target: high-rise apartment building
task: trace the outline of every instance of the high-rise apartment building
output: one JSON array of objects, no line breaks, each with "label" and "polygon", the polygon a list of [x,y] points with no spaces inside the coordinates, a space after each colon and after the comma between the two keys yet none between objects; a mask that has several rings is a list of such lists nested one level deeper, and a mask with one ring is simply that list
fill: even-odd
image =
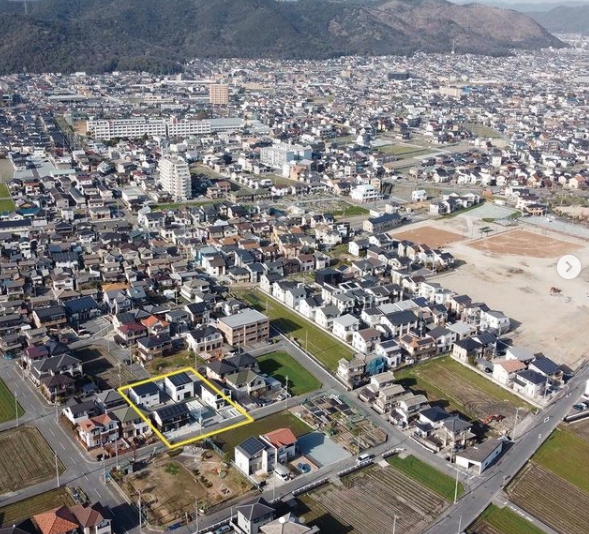
[{"label": "high-rise apartment building", "polygon": [[159,162],[158,166],[159,170],[159,182],[164,190],[168,192],[176,200],[186,200],[192,197],[191,177],[188,164],[182,158],[170,156],[164,156]]},{"label": "high-rise apartment building", "polygon": [[210,104],[217,105],[225,105],[229,103],[229,89],[227,84],[211,84],[209,87],[209,100]]}]

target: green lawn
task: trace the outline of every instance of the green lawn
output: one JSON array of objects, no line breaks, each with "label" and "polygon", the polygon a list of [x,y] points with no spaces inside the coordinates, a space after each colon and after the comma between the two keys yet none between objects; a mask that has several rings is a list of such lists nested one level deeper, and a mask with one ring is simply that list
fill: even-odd
[{"label": "green lawn", "polygon": [[0,183],[0,198],[10,198],[11,196],[8,187],[5,183]]},{"label": "green lawn", "polygon": [[4,423],[12,420],[16,418],[16,410],[18,410],[19,417],[23,415],[24,411],[19,403],[15,409],[15,398],[4,382],[0,378],[0,423]]},{"label": "green lawn", "polygon": [[[450,502],[454,501],[455,489],[455,479],[439,471],[411,455],[404,458],[395,455],[386,459],[390,465],[397,469],[409,477],[438,494],[443,498]],[[458,485],[458,494],[459,498],[464,492],[464,487],[460,482]]]},{"label": "green lawn", "polygon": [[70,506],[76,504],[67,492],[65,487],[61,487],[9,505],[0,508],[0,526],[11,526],[40,513],[56,508],[63,505]]},{"label": "green lawn", "polygon": [[227,453],[233,455],[233,448],[249,437],[254,436],[258,436],[270,432],[279,428],[288,427],[298,437],[308,433],[314,430],[287,410],[279,413],[257,420],[250,424],[242,426],[220,434],[214,441]]},{"label": "green lawn", "polygon": [[342,209],[340,209],[330,212],[335,217],[350,217],[354,216],[367,215],[369,214],[369,210],[360,206],[348,204]]},{"label": "green lawn", "polygon": [[262,372],[267,374],[278,380],[284,385],[286,382],[286,377],[288,377],[288,386],[290,393],[294,396],[301,395],[315,390],[321,388],[321,383],[299,363],[287,353],[283,352],[271,352],[256,359]]},{"label": "green lawn", "polygon": [[544,443],[532,458],[532,462],[536,463],[566,480],[589,494],[589,443],[569,430],[559,427],[551,435]]},{"label": "green lawn", "polygon": [[7,199],[0,199],[0,213],[6,212],[10,212],[14,210],[16,206],[13,200],[9,198],[5,198]]},{"label": "green lawn", "polygon": [[502,534],[543,534],[543,531],[507,507],[501,508],[492,504],[481,514],[480,519]]},{"label": "green lawn", "polygon": [[[423,391],[430,401],[443,401],[447,403],[446,410],[451,411],[457,411],[472,419],[478,419],[496,413],[508,416],[514,413],[516,407],[521,407],[527,410],[532,411],[533,407],[515,395],[454,360],[449,355],[424,362],[395,372],[396,378],[404,385],[415,391]],[[486,402],[480,402],[484,398]]]},{"label": "green lawn", "polygon": [[309,352],[315,356],[329,371],[335,371],[341,358],[352,360],[353,352],[351,348],[333,338],[332,336],[294,312],[290,311],[287,307],[279,303],[259,290],[247,292],[235,292],[237,296],[248,302],[251,306],[265,314],[270,318],[271,324],[284,334],[298,342],[303,347],[307,346]]}]

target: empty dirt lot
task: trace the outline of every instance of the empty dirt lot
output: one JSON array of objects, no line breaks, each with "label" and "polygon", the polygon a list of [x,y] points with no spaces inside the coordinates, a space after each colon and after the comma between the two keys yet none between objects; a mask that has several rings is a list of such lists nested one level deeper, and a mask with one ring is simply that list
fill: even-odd
[{"label": "empty dirt lot", "polygon": [[524,230],[517,229],[498,235],[489,234],[489,237],[472,242],[471,246],[476,249],[493,254],[505,256],[506,255],[531,257],[534,258],[548,258],[559,257],[563,255],[575,253],[581,246],[573,243],[550,237]]},{"label": "empty dirt lot", "polygon": [[[589,250],[583,241],[552,233],[546,236],[538,232],[526,230],[510,230],[502,234],[482,239],[456,241],[445,246],[445,250],[452,253],[456,259],[467,262],[452,273],[446,273],[434,278],[444,287],[469,296],[474,300],[484,302],[492,309],[502,311],[512,319],[517,329],[511,337],[516,345],[523,346],[535,352],[542,352],[559,363],[576,368],[589,353],[589,284],[580,276],[573,280],[564,280],[557,273],[556,264],[562,254],[572,253],[578,257],[584,267],[589,266]],[[430,222],[431,225],[459,233],[478,236],[481,222],[472,222],[462,215],[453,219]],[[561,294],[554,296],[550,295],[550,287],[561,288]]]},{"label": "empty dirt lot", "polygon": [[392,234],[395,239],[408,240],[418,244],[425,244],[432,248],[442,247],[451,243],[465,239],[464,236],[456,233],[447,231],[433,226],[425,225],[409,230],[407,230]]}]

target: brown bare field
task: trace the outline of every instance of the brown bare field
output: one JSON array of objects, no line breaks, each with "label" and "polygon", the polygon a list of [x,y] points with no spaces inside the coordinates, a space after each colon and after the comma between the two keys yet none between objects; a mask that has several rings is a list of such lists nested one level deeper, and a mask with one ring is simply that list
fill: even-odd
[{"label": "brown bare field", "polygon": [[586,534],[589,521],[589,495],[565,480],[534,464],[529,464],[508,489],[509,498],[517,505],[561,534]]},{"label": "brown bare field", "polygon": [[397,470],[389,467],[383,468],[376,466],[343,478],[340,484],[331,484],[306,495],[300,499],[303,509],[296,512],[304,516],[307,524],[319,526],[322,532],[330,532],[362,534],[371,534],[390,531],[395,515],[397,519],[397,531],[406,534],[417,534],[423,532],[432,521],[439,515],[446,505],[442,498]]},{"label": "brown bare field", "polygon": [[550,237],[522,230],[515,230],[503,234],[482,239],[470,244],[470,246],[481,251],[504,256],[511,255],[540,258],[550,258],[557,257],[574,252],[580,248],[578,245]]},{"label": "brown bare field", "polygon": [[[7,430],[0,433],[0,494],[17,490],[52,479],[55,475],[55,462],[54,453],[38,430],[32,427],[21,426],[15,429]],[[64,470],[60,462],[60,473]]]},{"label": "brown bare field", "polygon": [[395,239],[407,240],[419,244],[425,244],[432,248],[440,247],[459,241],[466,239],[462,235],[452,232],[450,232],[429,226],[423,226],[421,227],[392,234]]},{"label": "brown bare field", "polygon": [[161,459],[141,471],[125,478],[122,487],[133,500],[140,490],[142,494],[142,500],[147,518],[155,526],[164,526],[174,522],[184,520],[187,514],[194,520],[195,498],[199,503],[199,507],[208,509],[225,501],[244,494],[251,489],[250,484],[235,469],[227,467],[215,453],[207,451],[202,459],[182,456]]}]

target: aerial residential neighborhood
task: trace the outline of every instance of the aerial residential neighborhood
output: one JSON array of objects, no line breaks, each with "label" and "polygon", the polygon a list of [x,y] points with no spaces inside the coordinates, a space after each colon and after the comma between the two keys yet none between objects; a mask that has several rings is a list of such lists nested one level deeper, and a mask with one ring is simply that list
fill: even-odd
[{"label": "aerial residential neighborhood", "polygon": [[10,74],[0,80],[0,534],[135,534],[178,530],[178,534],[483,533],[584,533],[589,515],[589,374],[584,346],[589,342],[587,307],[589,145],[585,45],[498,57],[419,53],[406,57],[342,57],[328,60],[206,59],[189,61],[182,75],[141,72]]}]

